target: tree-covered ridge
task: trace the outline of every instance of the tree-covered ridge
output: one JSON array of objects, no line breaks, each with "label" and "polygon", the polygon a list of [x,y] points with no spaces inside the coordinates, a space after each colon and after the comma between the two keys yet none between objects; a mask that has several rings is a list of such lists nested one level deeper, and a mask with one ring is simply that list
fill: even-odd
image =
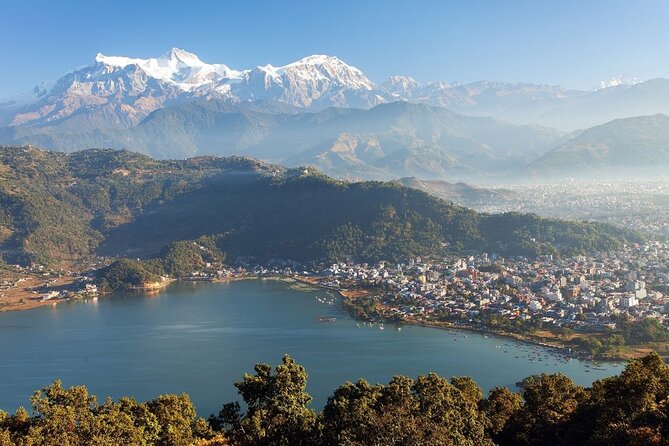
[{"label": "tree-covered ridge", "polygon": [[0,155],[0,255],[12,262],[75,260],[96,253],[116,256],[155,257],[168,243],[215,235],[218,248],[233,260],[239,257],[254,257],[260,261],[275,258],[293,259],[299,261],[338,260],[349,257],[364,261],[397,260],[411,256],[439,254],[447,250],[481,250],[517,255],[559,254],[620,248],[623,243],[640,241],[636,234],[607,225],[550,220],[523,214],[486,215],[478,213],[395,183],[371,182],[349,183],[332,179],[311,168],[288,169],[243,157],[216,158],[205,157],[173,161],[158,161],[132,152],[94,149],[68,154],[48,152],[30,147],[2,147]]},{"label": "tree-covered ridge", "polygon": [[240,172],[273,172],[280,168],[247,158],[236,157],[224,158],[201,157],[182,161],[157,161],[134,152],[94,149],[66,154],[44,151],[33,147],[1,146],[0,151],[0,255],[14,262],[38,261],[44,263],[61,260],[72,260],[92,254],[111,228],[131,221],[151,203],[164,203],[185,192],[199,187],[199,180],[229,171]]},{"label": "tree-covered ridge", "polygon": [[396,376],[387,384],[371,384],[363,379],[343,384],[332,393],[321,412],[311,407],[311,397],[306,390],[307,372],[288,355],[275,369],[266,364],[257,364],[253,374],[246,374],[235,384],[245,409],[237,402],[227,403],[206,421],[196,416],[196,410],[187,395],[164,395],[143,403],[127,397],[100,403],[81,386],[64,389],[59,381],[36,392],[31,399],[32,414],[21,408],[13,416],[0,411],[0,445],[156,445],[321,446],[349,445],[446,446],[567,446],[576,445],[599,446],[621,445],[638,446],[666,446],[669,442],[669,367],[654,353],[629,363],[620,375],[596,381],[590,388],[581,387],[560,373],[529,376],[519,384],[519,393],[504,387],[493,388],[486,397],[473,379],[466,377],[443,378],[433,373],[416,377]]},{"label": "tree-covered ridge", "polygon": [[373,182],[352,183],[337,181],[312,172],[288,171],[285,175],[253,178],[246,181],[208,181],[195,192],[182,194],[168,206],[152,209],[131,223],[111,230],[102,247],[103,253],[139,256],[158,250],[162,243],[212,234],[221,234],[220,248],[228,254],[229,259],[252,256],[261,261],[279,257],[306,262],[317,260],[343,260],[350,257],[360,261],[399,260],[414,256],[438,255],[447,251],[475,250],[513,255],[560,254],[609,250],[621,248],[623,243],[640,241],[638,237],[629,231],[602,224],[570,222],[516,213],[497,215],[481,214],[436,198],[426,193],[393,183]]},{"label": "tree-covered ridge", "polygon": [[217,245],[217,238],[205,236],[193,241],[179,241],[168,244],[156,257],[141,260],[121,259],[104,268],[100,269],[97,274],[101,287],[104,291],[130,289],[138,289],[146,287],[151,284],[158,284],[162,285],[165,277],[183,278],[212,265],[221,265],[225,259],[225,253],[221,251]]}]

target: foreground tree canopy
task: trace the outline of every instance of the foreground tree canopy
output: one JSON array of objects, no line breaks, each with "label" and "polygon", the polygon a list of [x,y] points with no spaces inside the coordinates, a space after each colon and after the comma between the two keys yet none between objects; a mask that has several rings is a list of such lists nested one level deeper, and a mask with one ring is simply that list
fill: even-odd
[{"label": "foreground tree canopy", "polygon": [[126,397],[101,403],[82,386],[65,389],[59,381],[36,392],[31,399],[32,413],[20,408],[13,416],[0,411],[0,446],[28,445],[63,446],[86,445],[158,445],[162,446],[215,445],[291,446],[296,445],[402,445],[472,445],[566,446],[576,445],[669,446],[669,367],[654,353],[630,363],[620,375],[596,381],[590,389],[579,386],[562,374],[530,376],[521,382],[519,393],[500,387],[492,389],[486,398],[472,378],[458,377],[449,380],[433,373],[413,379],[398,375],[385,385],[373,385],[363,380],[348,382],[336,389],[320,413],[310,407],[311,397],[306,391],[307,375],[306,370],[287,355],[277,367],[261,364],[235,384],[244,403],[245,410],[238,402],[224,404],[220,412],[206,420],[198,417],[188,395],[164,395],[143,404]]}]

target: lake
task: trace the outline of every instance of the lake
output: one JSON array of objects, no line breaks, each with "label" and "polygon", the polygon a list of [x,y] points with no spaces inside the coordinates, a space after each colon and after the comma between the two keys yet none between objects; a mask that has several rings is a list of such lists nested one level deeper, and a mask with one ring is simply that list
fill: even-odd
[{"label": "lake", "polygon": [[[27,311],[0,313],[0,409],[13,412],[20,405],[27,407],[33,391],[60,377],[66,386],[85,384],[101,401],[106,396],[134,395],[138,400],[150,399],[162,393],[189,393],[202,417],[218,411],[222,403],[238,399],[233,383],[260,361],[277,365],[285,352],[306,367],[309,377],[308,389],[314,398],[314,406],[320,409],[335,388],[346,381],[362,377],[374,383],[387,381],[395,374],[415,376],[433,371],[447,377],[458,375],[472,376],[486,390],[498,385],[512,386],[521,379],[535,373],[562,372],[581,385],[589,385],[593,380],[618,373],[623,369],[621,364],[601,364],[604,370],[592,369],[592,363],[574,359],[567,361],[547,350],[502,338],[484,336],[470,332],[406,326],[399,331],[392,325],[369,327],[348,317],[337,303],[337,298],[323,290],[302,288],[274,280],[247,280],[228,283],[177,283],[155,296],[120,294],[82,303],[67,303]],[[335,322],[319,322],[318,317],[337,317]],[[543,360],[532,362],[529,357],[539,352]]]}]

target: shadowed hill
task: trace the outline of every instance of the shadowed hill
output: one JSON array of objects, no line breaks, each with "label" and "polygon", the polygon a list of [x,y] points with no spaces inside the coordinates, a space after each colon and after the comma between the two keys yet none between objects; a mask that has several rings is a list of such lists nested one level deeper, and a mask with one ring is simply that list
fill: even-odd
[{"label": "shadowed hill", "polygon": [[530,170],[541,175],[592,176],[611,178],[616,172],[639,177],[646,175],[661,174],[666,175],[666,170],[669,166],[669,116],[660,114],[644,116],[616,120],[585,130],[577,136],[552,150],[528,166]]},{"label": "shadowed hill", "polygon": [[372,182],[350,183],[332,179],[311,168],[288,169],[247,158],[195,158],[182,161],[159,161],[126,151],[92,150],[65,155],[27,147],[4,147],[0,152],[0,198],[3,204],[0,216],[0,253],[9,260],[72,260],[94,253],[123,256],[142,257],[154,255],[170,242],[214,235],[229,259],[252,256],[258,259],[287,258],[302,261],[342,259],[349,256],[362,260],[395,260],[415,255],[437,254],[446,250],[473,249],[520,255],[556,254],[614,249],[626,242],[639,240],[636,234],[607,225],[559,221],[520,214],[486,215],[449,203],[417,190],[394,183]]}]

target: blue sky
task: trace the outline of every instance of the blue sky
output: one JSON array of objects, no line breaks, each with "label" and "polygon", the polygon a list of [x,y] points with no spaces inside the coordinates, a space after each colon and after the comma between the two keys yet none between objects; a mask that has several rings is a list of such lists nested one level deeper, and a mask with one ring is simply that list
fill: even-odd
[{"label": "blue sky", "polygon": [[386,1],[345,0],[329,1],[209,1],[75,0],[63,1],[5,0],[0,5],[0,61],[0,97],[29,89],[41,80],[55,79],[70,69],[92,63],[96,53],[142,57],[158,56],[171,47],[179,47],[198,54],[203,61],[223,63],[238,69],[269,63],[279,66],[310,54],[332,54],[361,69],[375,82],[395,73],[410,75],[421,81],[437,80],[467,82],[481,79],[559,84],[572,88],[590,89],[600,80],[626,73],[645,79],[669,76],[669,0],[622,1],[570,0]]}]

